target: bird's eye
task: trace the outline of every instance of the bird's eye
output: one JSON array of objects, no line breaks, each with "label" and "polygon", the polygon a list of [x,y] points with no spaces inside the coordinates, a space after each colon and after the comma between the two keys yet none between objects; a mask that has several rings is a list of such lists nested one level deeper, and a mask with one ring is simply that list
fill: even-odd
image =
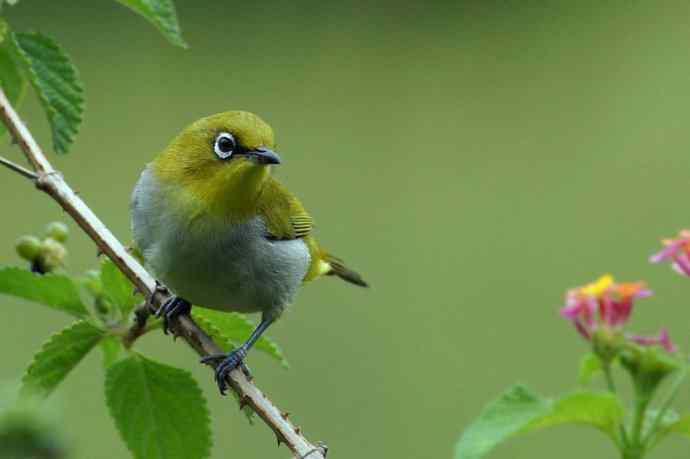
[{"label": "bird's eye", "polygon": [[236,148],[236,142],[233,136],[229,133],[224,132],[217,135],[214,144],[214,150],[217,156],[221,159],[227,159],[231,157]]}]

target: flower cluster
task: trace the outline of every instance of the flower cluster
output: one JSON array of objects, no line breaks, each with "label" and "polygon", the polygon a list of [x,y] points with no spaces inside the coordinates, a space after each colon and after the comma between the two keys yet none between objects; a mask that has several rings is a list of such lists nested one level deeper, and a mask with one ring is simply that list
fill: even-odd
[{"label": "flower cluster", "polygon": [[662,240],[664,248],[650,257],[650,263],[658,263],[662,261],[670,260],[674,270],[686,276],[690,276],[690,230],[681,230],[677,238]]},{"label": "flower cluster", "polygon": [[609,336],[622,334],[627,340],[643,345],[659,345],[669,352],[674,352],[676,348],[671,341],[666,330],[662,330],[658,336],[651,337],[623,334],[623,329],[631,314],[635,300],[650,296],[652,293],[643,282],[635,282],[617,283],[611,275],[605,274],[594,282],[568,291],[566,295],[566,303],[560,311],[562,316],[572,321],[578,332],[588,340],[592,340],[597,332],[604,333]]}]

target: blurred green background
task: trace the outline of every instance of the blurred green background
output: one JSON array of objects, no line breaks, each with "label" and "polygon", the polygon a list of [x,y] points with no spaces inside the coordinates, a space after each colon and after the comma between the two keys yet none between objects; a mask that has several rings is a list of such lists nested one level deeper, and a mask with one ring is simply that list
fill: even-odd
[{"label": "blurred green background", "polygon": [[[259,353],[249,358],[259,385],[315,440],[323,440],[332,448],[329,457],[451,458],[457,436],[489,400],[518,379],[547,395],[574,388],[578,360],[588,347],[557,313],[565,290],[609,271],[622,280],[647,279],[657,295],[638,304],[633,325],[636,331],[652,334],[665,325],[683,350],[690,351],[690,281],[646,261],[661,239],[688,225],[690,73],[688,2],[525,2],[521,1],[409,2],[236,2],[177,0],[188,52],[168,45],[150,25],[113,1],[31,1],[7,9],[6,15],[16,30],[38,29],[54,36],[72,55],[88,88],[85,121],[71,155],[53,160],[73,186],[122,240],[129,240],[128,197],[142,167],[186,124],[204,115],[231,109],[253,110],[274,126],[284,164],[275,170],[314,214],[322,242],[366,275],[373,287],[365,291],[328,279],[308,285],[271,334],[281,343],[292,365],[287,372]],[[286,458],[265,425],[248,426],[233,401],[219,398],[209,372],[186,347],[157,334],[141,342],[146,353],[194,372],[211,402],[215,440],[213,457]],[[104,405],[100,357],[91,355],[55,394],[78,458],[128,458]],[[41,343],[69,319],[35,305],[3,298],[0,379],[17,379]],[[0,264],[17,264],[11,241],[63,215],[56,205],[15,174],[0,170],[0,191],[4,216],[0,231]],[[614,457],[616,453],[601,433],[577,427],[563,427],[522,437],[497,450],[491,458]],[[69,269],[79,273],[95,264],[96,247],[74,229]],[[50,146],[47,124],[32,95],[20,111],[45,146]],[[687,442],[676,438],[651,457],[687,458]],[[18,159],[20,151],[3,144],[0,153]],[[686,388],[680,403],[690,409],[690,389]]]}]

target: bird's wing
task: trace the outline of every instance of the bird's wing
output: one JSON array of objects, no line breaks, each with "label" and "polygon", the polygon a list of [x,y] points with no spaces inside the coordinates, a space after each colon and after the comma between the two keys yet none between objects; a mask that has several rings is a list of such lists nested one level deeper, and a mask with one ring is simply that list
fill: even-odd
[{"label": "bird's wing", "polygon": [[259,206],[259,212],[265,221],[268,237],[272,239],[287,240],[307,237],[313,230],[313,221],[299,200],[275,179],[269,178],[262,191]]}]

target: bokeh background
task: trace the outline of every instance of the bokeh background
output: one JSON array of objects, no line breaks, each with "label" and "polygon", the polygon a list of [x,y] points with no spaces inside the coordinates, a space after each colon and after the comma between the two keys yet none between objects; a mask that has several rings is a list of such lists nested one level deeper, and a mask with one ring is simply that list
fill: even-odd
[{"label": "bokeh background", "polygon": [[[253,110],[274,125],[284,163],[275,171],[303,200],[316,219],[321,241],[366,275],[373,287],[366,291],[329,279],[306,286],[291,311],[269,333],[281,343],[292,365],[288,372],[257,352],[249,358],[259,385],[302,426],[310,439],[326,441],[333,457],[450,458],[458,435],[488,401],[519,380],[547,395],[574,388],[578,360],[588,347],[557,313],[565,290],[609,271],[623,280],[646,279],[657,294],[635,310],[634,329],[651,334],[666,325],[682,349],[690,352],[690,281],[646,260],[662,238],[689,224],[690,114],[690,23],[688,2],[497,2],[242,2],[177,0],[188,51],[169,46],[150,25],[113,1],[33,0],[6,10],[6,15],[16,30],[38,29],[54,36],[71,54],[87,87],[87,109],[80,135],[70,155],[53,159],[75,188],[122,240],[129,240],[128,197],[141,169],[185,124],[205,115],[229,109]],[[79,366],[54,396],[78,458],[128,458],[104,405],[100,357],[95,353]],[[145,353],[194,372],[210,398],[215,438],[213,457],[285,458],[264,424],[249,426],[232,401],[219,399],[209,373],[185,347],[156,334],[141,342]],[[32,304],[2,298],[0,380],[17,379],[45,338],[69,322],[64,316]],[[17,264],[12,241],[22,234],[40,231],[46,222],[64,217],[55,204],[13,173],[0,171],[2,212],[0,264]],[[495,451],[491,458],[614,457],[615,452],[601,433],[577,427],[563,427],[522,437]],[[95,265],[96,248],[72,226],[70,270],[78,273]],[[50,145],[46,121],[32,95],[20,111],[45,146]],[[651,457],[687,458],[687,442],[676,438]],[[0,154],[20,159],[19,150],[3,144]],[[686,389],[680,403],[690,409],[690,390]]]}]

